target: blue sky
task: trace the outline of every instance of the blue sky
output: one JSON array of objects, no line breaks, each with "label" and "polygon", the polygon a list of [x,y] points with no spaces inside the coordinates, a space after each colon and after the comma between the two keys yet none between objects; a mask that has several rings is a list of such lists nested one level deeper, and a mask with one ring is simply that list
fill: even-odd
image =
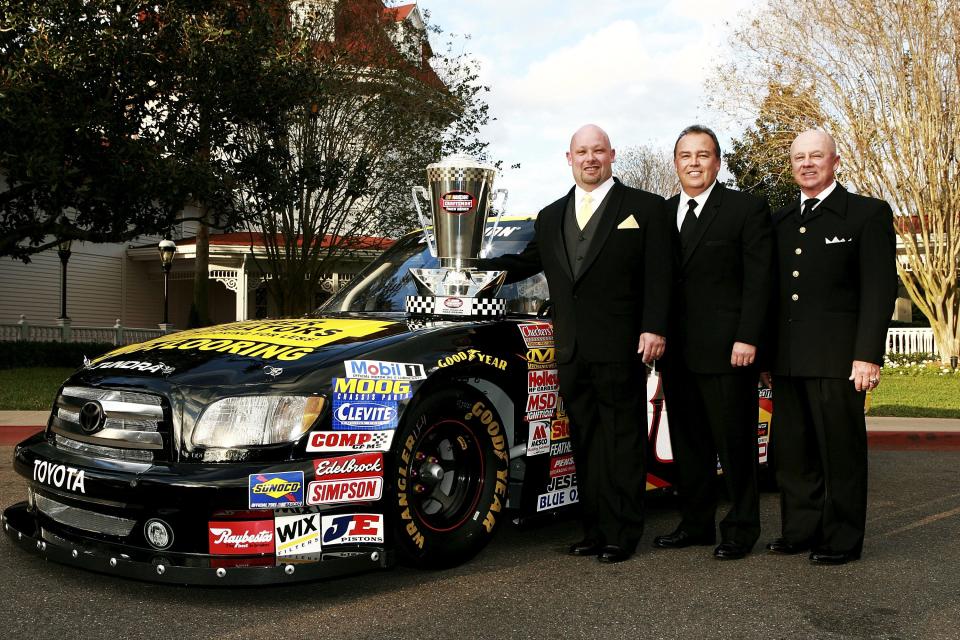
[{"label": "blue sky", "polygon": [[[505,167],[494,186],[509,188],[509,213],[533,213],[562,195],[574,183],[564,155],[572,132],[582,124],[594,122],[607,130],[616,149],[645,143],[669,149],[684,126],[698,122],[714,127],[723,145],[743,127],[729,122],[709,109],[704,82],[724,51],[730,22],[742,11],[757,3],[746,0],[732,0],[721,4],[711,0],[687,0],[672,2],[595,0],[591,2],[531,0],[508,2],[500,0],[419,0],[418,7],[430,13],[430,22],[441,27],[447,34],[469,34],[471,39],[463,41],[463,51],[472,54],[480,65],[481,81],[492,88],[487,98],[496,121],[484,131],[492,158],[502,160]],[[432,36],[434,47],[439,50],[446,39]],[[519,161],[521,169],[508,169]]]}]

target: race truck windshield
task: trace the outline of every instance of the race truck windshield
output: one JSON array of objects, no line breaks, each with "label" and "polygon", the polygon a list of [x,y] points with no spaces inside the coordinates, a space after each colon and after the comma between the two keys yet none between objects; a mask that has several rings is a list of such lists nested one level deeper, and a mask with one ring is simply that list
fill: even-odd
[{"label": "race truck windshield", "polygon": [[[319,308],[318,312],[339,312],[356,311],[379,312],[401,312],[405,310],[405,299],[418,293],[410,272],[410,268],[439,268],[439,260],[431,255],[422,234],[418,232],[405,236],[353,278],[350,283]],[[506,300],[508,314],[535,314],[543,301],[549,298],[546,280],[541,272],[531,278],[501,287],[498,297]],[[533,219],[524,219],[519,221],[503,222],[494,241],[490,257],[521,252],[534,234]]]}]

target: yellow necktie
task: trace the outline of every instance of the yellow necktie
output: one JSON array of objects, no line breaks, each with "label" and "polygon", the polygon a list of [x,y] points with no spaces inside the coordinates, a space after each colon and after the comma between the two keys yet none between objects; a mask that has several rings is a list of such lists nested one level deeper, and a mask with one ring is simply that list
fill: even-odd
[{"label": "yellow necktie", "polygon": [[581,230],[583,230],[589,221],[593,213],[593,206],[592,208],[593,200],[591,194],[587,193],[584,196],[581,202],[581,206],[576,215],[578,225]]}]

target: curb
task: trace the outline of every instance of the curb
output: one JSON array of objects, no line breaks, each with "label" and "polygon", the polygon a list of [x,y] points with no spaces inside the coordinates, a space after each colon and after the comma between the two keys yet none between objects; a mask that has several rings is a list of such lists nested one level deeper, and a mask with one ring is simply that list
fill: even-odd
[{"label": "curb", "polygon": [[31,436],[44,430],[45,426],[39,426],[35,425],[29,426],[5,425],[0,425],[0,446],[14,445]]}]

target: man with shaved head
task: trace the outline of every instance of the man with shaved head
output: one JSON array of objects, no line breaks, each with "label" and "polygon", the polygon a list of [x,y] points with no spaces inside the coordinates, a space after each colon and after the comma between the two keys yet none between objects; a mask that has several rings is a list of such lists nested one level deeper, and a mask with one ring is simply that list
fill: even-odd
[{"label": "man with shaved head", "polygon": [[779,286],[776,316],[776,351],[773,366],[774,408],[771,429],[771,455],[781,493],[782,536],[766,546],[772,553],[791,554],[809,550],[811,563],[838,565],[860,558],[864,536],[867,494],[867,453],[864,408],[865,393],[879,384],[886,334],[896,296],[895,242],[891,208],[886,202],[848,192],[834,177],[840,161],[834,139],[824,131],[811,130],[801,133],[790,147],[790,161],[794,179],[801,189],[798,200],[776,212],[773,219],[779,263]]},{"label": "man with shaved head", "polygon": [[562,198],[544,208],[537,217],[535,239],[519,254],[481,261],[480,268],[508,270],[508,281],[521,280],[543,269],[549,285],[561,397],[569,416],[585,539],[570,546],[570,555],[595,556],[603,563],[617,563],[632,556],[643,530],[643,500],[646,488],[645,462],[647,437],[644,363],[651,363],[664,353],[671,274],[671,238],[660,196],[625,186],[611,176],[615,152],[605,131],[594,125],[585,125],[573,134],[566,157],[576,183]]}]

